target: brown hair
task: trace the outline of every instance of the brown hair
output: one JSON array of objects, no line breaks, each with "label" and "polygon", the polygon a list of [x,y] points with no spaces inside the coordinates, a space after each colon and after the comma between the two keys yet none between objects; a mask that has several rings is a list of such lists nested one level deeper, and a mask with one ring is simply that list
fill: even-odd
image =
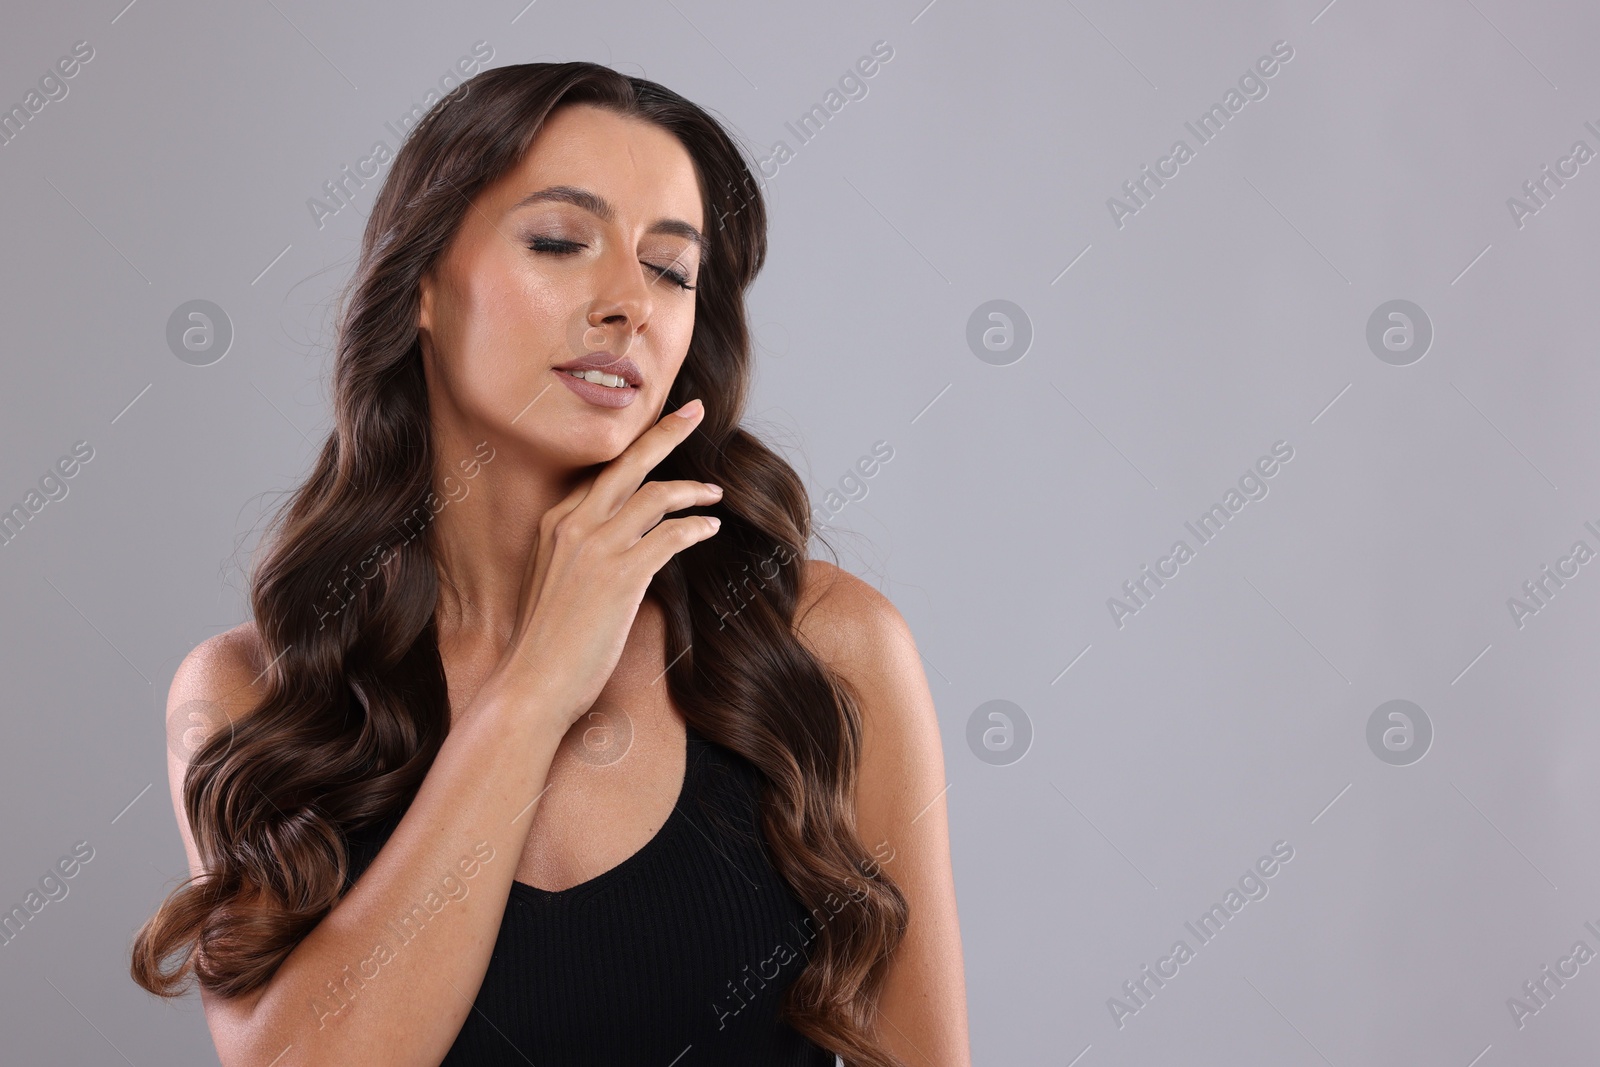
[{"label": "brown hair", "polygon": [[[704,423],[650,477],[708,480],[724,487],[719,535],[678,553],[653,578],[649,593],[664,606],[670,696],[698,732],[749,759],[761,771],[761,819],[775,866],[805,907],[825,918],[781,1004],[782,1018],[851,1065],[902,1067],[873,1037],[870,1025],[889,956],[904,935],[910,913],[904,895],[864,848],[853,828],[861,717],[849,689],[795,637],[794,622],[811,523],[805,486],[788,463],[741,427],[752,358],[743,297],[765,260],[767,211],[739,147],[706,111],[660,85],[587,62],[515,64],[483,71],[436,104],[401,146],[370,214],[336,338],[333,428],[309,476],[275,514],[251,579],[251,605],[265,659],[265,699],[255,711],[202,743],[184,775],[183,802],[205,873],[178,886],[135,936],[130,974],[141,987],[160,996],[179,996],[191,974],[207,989],[227,997],[258,989],[342,896],[348,867],[348,835],[409,805],[449,729],[448,697],[435,626],[438,581],[430,539],[397,537],[403,523],[433,502],[434,456],[417,326],[419,281],[445,250],[475,194],[516,165],[556,106],[582,102],[656,124],[684,144],[700,177],[710,248],[700,270],[693,335],[666,407],[705,397]],[[319,609],[325,591],[377,544],[393,548],[336,615]],[[759,595],[745,596],[752,570],[762,579]]]}]

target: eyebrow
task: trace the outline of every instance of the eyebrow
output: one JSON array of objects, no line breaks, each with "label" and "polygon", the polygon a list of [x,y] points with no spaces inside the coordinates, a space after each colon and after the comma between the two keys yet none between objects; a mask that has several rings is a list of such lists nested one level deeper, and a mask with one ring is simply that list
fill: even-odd
[{"label": "eyebrow", "polygon": [[[615,212],[609,202],[599,195],[577,187],[561,185],[547,188],[527,195],[517,202],[511,210],[515,211],[531,204],[543,202],[560,202],[574,205],[609,223],[615,219]],[[710,241],[696,228],[685,221],[674,218],[657,219],[648,229],[648,233],[678,236],[695,243],[703,257],[710,253]]]}]

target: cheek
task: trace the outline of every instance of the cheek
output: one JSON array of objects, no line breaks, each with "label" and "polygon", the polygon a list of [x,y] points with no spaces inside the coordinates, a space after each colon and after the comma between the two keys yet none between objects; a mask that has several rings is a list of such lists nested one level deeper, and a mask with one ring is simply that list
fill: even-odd
[{"label": "cheek", "polygon": [[669,310],[657,307],[655,328],[664,339],[670,339],[668,347],[678,366],[686,355],[693,335],[696,315],[694,302],[690,300],[682,301],[682,307]]},{"label": "cheek", "polygon": [[453,389],[487,402],[493,411],[513,398],[520,397],[513,412],[545,385],[549,365],[565,360],[563,298],[544,279],[503,269],[470,275],[468,285],[458,292],[451,339]]}]

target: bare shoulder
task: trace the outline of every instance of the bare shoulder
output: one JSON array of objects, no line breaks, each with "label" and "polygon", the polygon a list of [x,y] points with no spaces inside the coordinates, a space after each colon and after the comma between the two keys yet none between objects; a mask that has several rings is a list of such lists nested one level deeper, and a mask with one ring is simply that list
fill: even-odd
[{"label": "bare shoulder", "polygon": [[823,559],[804,560],[795,623],[797,634],[828,667],[848,675],[858,672],[887,650],[909,646],[914,650],[910,629],[891,601],[869,583]]},{"label": "bare shoulder", "polygon": [[254,622],[247,622],[199,643],[185,658],[176,671],[169,690],[166,713],[169,784],[174,810],[192,876],[199,876],[203,869],[184,805],[183,785],[192,757],[217,729],[229,729],[260,705],[265,692],[261,682],[265,666]]},{"label": "bare shoulder", "polygon": [[[217,728],[230,729],[260,705],[265,693],[263,682],[266,663],[254,621],[247,621],[197,644],[180,664],[170,685],[166,714],[169,784],[172,803],[191,877],[200,878],[205,872],[184,802],[184,782],[192,756]],[[202,988],[199,994],[213,1033],[243,1031],[266,986],[229,1000]]]},{"label": "bare shoulder", "polygon": [[879,997],[874,1027],[885,1046],[906,1062],[970,1065],[963,960],[950,848],[945,772],[938,717],[921,658],[906,622],[887,597],[866,582],[823,560],[805,560],[795,624],[798,638],[854,691],[862,722],[862,748],[856,787],[856,831],[862,843],[890,872],[909,906],[909,927],[892,957]]},{"label": "bare shoulder", "polygon": [[867,582],[825,560],[805,560],[794,625],[798,639],[856,696],[864,733],[863,770],[903,780],[911,766],[942,767],[937,718],[922,661],[909,625],[888,597]]},{"label": "bare shoulder", "polygon": [[247,714],[258,705],[264,692],[262,682],[266,664],[254,621],[247,621],[195,645],[177,669],[170,687],[167,709],[168,718],[187,706],[202,704],[216,706],[213,714],[220,713],[231,721]]}]

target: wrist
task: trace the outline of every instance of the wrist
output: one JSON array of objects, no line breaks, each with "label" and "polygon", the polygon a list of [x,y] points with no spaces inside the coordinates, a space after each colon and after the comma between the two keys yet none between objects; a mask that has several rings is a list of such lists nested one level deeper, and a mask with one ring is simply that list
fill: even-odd
[{"label": "wrist", "polygon": [[491,672],[471,701],[469,715],[484,714],[508,724],[531,726],[540,732],[553,730],[558,741],[576,717],[575,705],[557,678],[541,665],[525,655],[511,655]]}]

